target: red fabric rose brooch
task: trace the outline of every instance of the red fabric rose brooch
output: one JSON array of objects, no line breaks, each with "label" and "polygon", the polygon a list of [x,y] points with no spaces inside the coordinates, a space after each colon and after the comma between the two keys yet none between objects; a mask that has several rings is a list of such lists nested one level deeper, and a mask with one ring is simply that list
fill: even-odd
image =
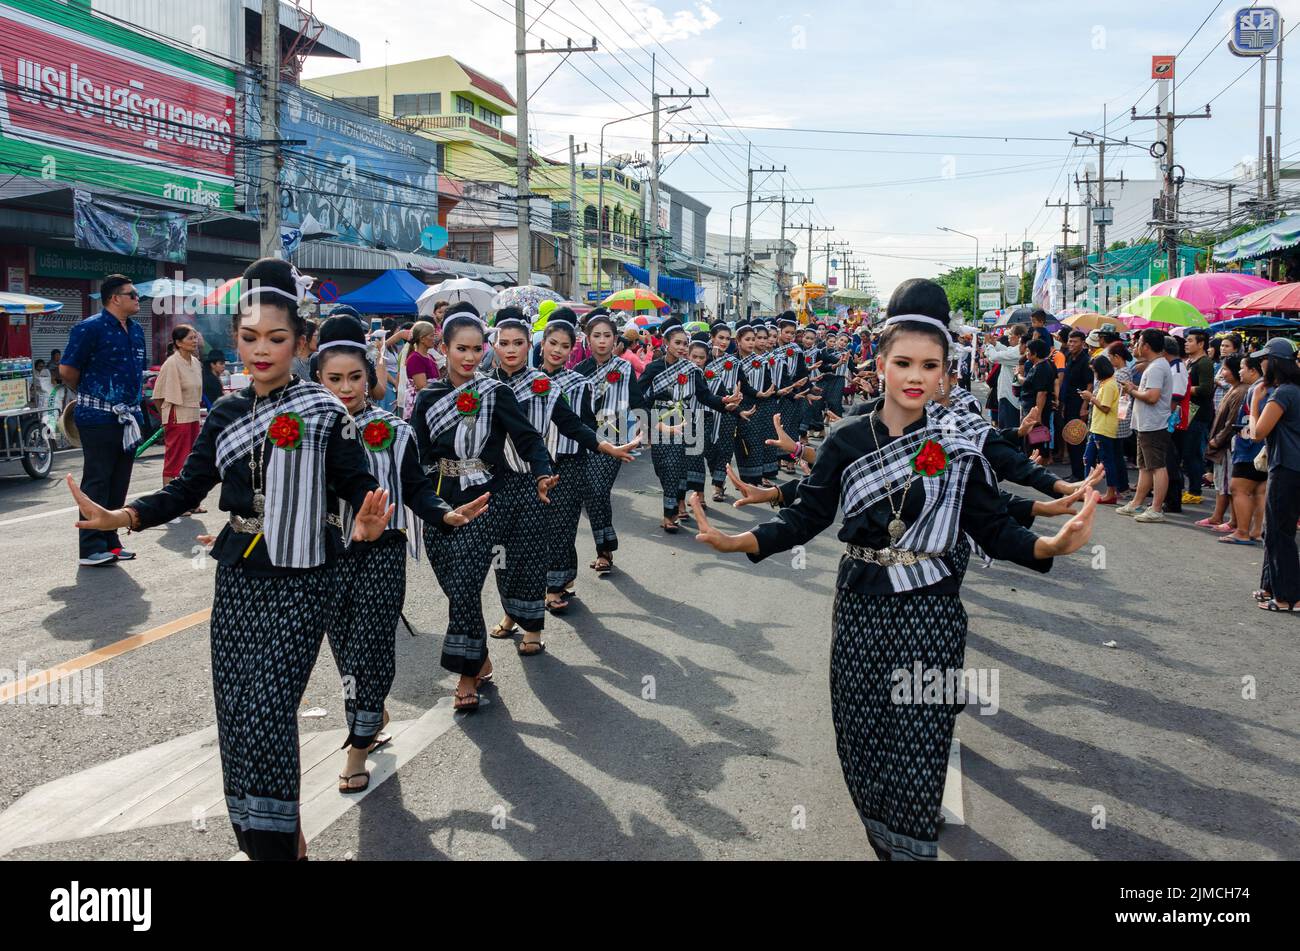
[{"label": "red fabric rose brooch", "polygon": [[776,357],[768,357],[768,366],[775,366],[776,362]]},{"label": "red fabric rose brooch", "polygon": [[709,369],[704,371],[704,376],[706,380],[710,380],[714,379],[716,375],[715,371]]},{"label": "red fabric rose brooch", "polygon": [[477,391],[471,390],[462,392],[457,398],[456,403],[456,409],[459,415],[463,417],[471,417],[477,415],[480,407],[480,397]]},{"label": "red fabric rose brooch", "polygon": [[926,476],[934,476],[946,470],[948,460],[945,451],[939,443],[932,440],[928,440],[913,459],[913,467],[915,471]]},{"label": "red fabric rose brooch", "polygon": [[688,378],[686,374],[678,374],[676,381],[678,385],[684,385],[688,382]]},{"label": "red fabric rose brooch", "polygon": [[732,370],[734,366],[733,361],[729,360],[724,362],[724,369],[728,371]]},{"label": "red fabric rose brooch", "polygon": [[622,377],[621,373],[617,370],[610,370],[606,376],[606,382],[612,384],[618,383]]},{"label": "red fabric rose brooch", "polygon": [[275,417],[268,430],[268,437],[276,447],[288,451],[296,450],[301,445],[302,437],[302,419],[298,414],[291,412],[285,412]]},{"label": "red fabric rose brooch", "polygon": [[378,419],[367,424],[362,433],[362,440],[367,449],[373,452],[377,452],[385,450],[391,446],[395,437],[395,431],[389,423]]},{"label": "red fabric rose brooch", "polygon": [[551,382],[549,378],[543,376],[534,379],[531,385],[531,392],[536,395],[543,395],[550,391],[551,386]]}]

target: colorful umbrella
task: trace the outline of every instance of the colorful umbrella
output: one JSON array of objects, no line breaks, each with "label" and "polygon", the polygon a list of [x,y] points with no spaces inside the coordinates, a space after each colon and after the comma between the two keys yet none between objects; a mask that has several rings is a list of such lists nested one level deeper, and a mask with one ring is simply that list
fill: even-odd
[{"label": "colorful umbrella", "polygon": [[1164,281],[1150,287],[1144,295],[1172,297],[1189,303],[1212,323],[1229,317],[1225,305],[1239,297],[1277,286],[1269,280],[1251,275],[1233,272],[1217,272],[1213,273],[1201,273]]},{"label": "colorful umbrella", "polygon": [[641,329],[652,329],[658,327],[664,322],[666,318],[657,314],[644,314],[634,317],[629,323]]},{"label": "colorful umbrella", "polygon": [[1265,312],[1287,312],[1300,311],[1300,284],[1288,283],[1273,286],[1249,294],[1231,303],[1230,309],[1239,314],[1245,314]]},{"label": "colorful umbrella", "polygon": [[545,301],[562,302],[564,296],[548,288],[535,285],[524,285],[504,289],[497,293],[491,303],[491,310],[496,311],[509,306],[519,307],[527,316],[538,317],[541,304]]},{"label": "colorful umbrella", "polygon": [[1154,296],[1149,293],[1145,293],[1123,305],[1123,313],[1117,316],[1131,329],[1143,329],[1150,327],[1165,329],[1172,327],[1208,327],[1210,322],[1192,305],[1180,299],[1166,296]]},{"label": "colorful umbrella", "polygon": [[1117,318],[1107,316],[1092,312],[1081,311],[1062,319],[1062,323],[1072,329],[1087,331],[1117,328]]},{"label": "colorful umbrella", "polygon": [[693,321],[686,324],[684,328],[688,333],[704,332],[708,332],[710,328],[708,323],[703,321]]},{"label": "colorful umbrella", "polygon": [[0,312],[8,314],[45,314],[56,313],[64,309],[64,304],[53,300],[35,296],[11,292],[2,292],[0,296]]},{"label": "colorful umbrella", "polygon": [[466,301],[473,305],[481,315],[490,310],[497,291],[490,285],[467,278],[458,278],[444,281],[432,286],[423,292],[417,301],[417,307],[421,316],[432,316],[435,306],[442,301],[452,304]]},{"label": "colorful umbrella", "polygon": [[623,290],[614,293],[601,302],[602,306],[615,310],[625,310],[629,311],[666,309],[669,305],[661,298],[647,288],[636,287]]},{"label": "colorful umbrella", "polygon": [[200,304],[206,313],[234,313],[238,308],[238,304],[242,289],[242,278],[232,278],[222,283],[205,296]]}]

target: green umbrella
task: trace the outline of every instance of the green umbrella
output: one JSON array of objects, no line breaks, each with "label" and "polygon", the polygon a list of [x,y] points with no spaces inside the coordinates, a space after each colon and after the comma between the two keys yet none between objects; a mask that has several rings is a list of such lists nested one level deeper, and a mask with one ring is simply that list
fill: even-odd
[{"label": "green umbrella", "polygon": [[1208,327],[1209,323],[1205,316],[1192,305],[1180,299],[1166,296],[1153,295],[1148,292],[1137,297],[1121,307],[1122,314],[1132,317],[1142,318],[1153,323],[1182,327]]}]

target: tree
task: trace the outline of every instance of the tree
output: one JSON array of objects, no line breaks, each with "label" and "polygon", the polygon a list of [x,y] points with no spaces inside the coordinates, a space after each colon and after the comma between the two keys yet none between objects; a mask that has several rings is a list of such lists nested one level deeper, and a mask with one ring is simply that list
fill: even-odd
[{"label": "tree", "polygon": [[961,310],[970,315],[975,314],[976,290],[977,279],[975,267],[957,267],[936,277],[935,281],[943,287],[948,297],[951,311]]}]

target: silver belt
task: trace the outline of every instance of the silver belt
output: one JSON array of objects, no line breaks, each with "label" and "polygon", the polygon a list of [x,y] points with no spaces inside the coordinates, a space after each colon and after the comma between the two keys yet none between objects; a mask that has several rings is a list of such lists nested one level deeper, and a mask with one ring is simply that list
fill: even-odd
[{"label": "silver belt", "polygon": [[229,524],[234,531],[245,534],[257,534],[264,531],[264,518],[260,516],[248,518],[239,515],[231,514],[229,518]]},{"label": "silver belt", "polygon": [[343,521],[341,516],[337,514],[329,513],[326,516],[326,523],[341,529],[343,528]]},{"label": "silver belt", "polygon": [[851,544],[847,544],[845,553],[851,558],[869,563],[887,567],[898,565],[912,566],[922,561],[938,557],[934,554],[889,548],[877,550]]},{"label": "silver belt", "polygon": [[441,475],[451,477],[460,477],[475,472],[490,474],[492,469],[479,458],[464,459],[438,459],[438,469]]}]

